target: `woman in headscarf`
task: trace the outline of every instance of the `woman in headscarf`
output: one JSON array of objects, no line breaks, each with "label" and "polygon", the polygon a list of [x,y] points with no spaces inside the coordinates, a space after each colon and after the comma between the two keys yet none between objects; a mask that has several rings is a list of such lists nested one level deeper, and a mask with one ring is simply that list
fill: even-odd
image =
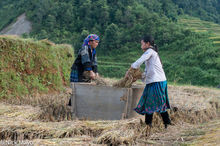
[{"label": "woman in headscarf", "polygon": [[[70,81],[71,82],[89,82],[93,79],[94,80],[98,75],[97,61],[96,52],[95,48],[98,46],[99,42],[99,36],[98,36],[95,34],[89,34],[85,39],[81,49],[79,50],[78,55],[73,64],[71,68]],[[70,99],[68,105],[70,106],[75,103],[74,98],[72,102],[70,97]],[[73,111],[74,113],[74,110]]]},{"label": "woman in headscarf", "polygon": [[[96,52],[95,48],[98,46],[99,42],[99,36],[98,36],[95,34],[89,34],[85,39],[81,49],[79,50],[78,55],[71,68],[70,82],[88,82],[92,79],[96,79],[94,78],[98,75],[97,66],[97,61]],[[87,74],[89,76],[84,76]]]}]

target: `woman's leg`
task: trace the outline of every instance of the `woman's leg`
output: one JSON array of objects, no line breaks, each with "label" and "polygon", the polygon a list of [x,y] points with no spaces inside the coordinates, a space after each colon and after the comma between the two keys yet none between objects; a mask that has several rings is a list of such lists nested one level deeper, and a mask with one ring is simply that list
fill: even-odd
[{"label": "woman's leg", "polygon": [[171,120],[170,120],[168,112],[166,111],[167,112],[162,112],[160,113],[163,120],[164,126],[165,124],[165,128],[167,128],[167,125],[171,125]]},{"label": "woman's leg", "polygon": [[146,112],[145,117],[145,123],[150,126],[152,126],[152,123],[153,113],[151,114],[147,114]]}]

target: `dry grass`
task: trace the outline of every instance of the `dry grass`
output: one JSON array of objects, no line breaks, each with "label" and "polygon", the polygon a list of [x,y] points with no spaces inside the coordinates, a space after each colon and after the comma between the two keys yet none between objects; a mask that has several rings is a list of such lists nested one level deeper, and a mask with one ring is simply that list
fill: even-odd
[{"label": "dry grass", "polygon": [[134,82],[138,79],[141,79],[142,75],[142,73],[140,69],[137,69],[129,68],[127,72],[128,77],[124,77],[124,78],[118,81],[113,84],[113,87],[126,88],[127,88],[131,87]]},{"label": "dry grass", "polygon": [[85,71],[84,70],[83,75],[86,79],[86,81],[90,81],[90,80],[96,85],[104,85],[102,86],[111,85],[109,84],[108,83],[105,79],[100,76],[96,76],[96,78],[92,80],[90,78],[90,72],[89,71]]},{"label": "dry grass", "polygon": [[[204,125],[202,126],[204,127],[198,127],[204,131],[208,131],[206,132],[205,132],[199,136],[197,138],[194,143],[192,144],[196,146],[205,145],[210,145],[208,146],[219,145],[220,143],[220,138],[219,140],[220,134],[220,120],[216,121],[213,121]],[[206,128],[206,129],[204,128],[205,126]]]},{"label": "dry grass", "polygon": [[[165,130],[164,129],[160,118],[158,115],[154,115],[153,128],[146,127],[140,120],[139,118],[135,118],[126,120],[114,121],[80,121],[76,120],[74,121],[52,122],[46,122],[32,121],[29,119],[24,118],[22,119],[15,116],[11,116],[9,112],[8,114],[1,115],[0,126],[0,137],[5,140],[21,140],[26,139],[31,140],[38,139],[37,142],[41,142],[40,138],[45,140],[41,140],[46,143],[56,139],[57,141],[61,141],[62,138],[68,139],[72,138],[73,141],[77,137],[79,137],[79,143],[83,144],[84,141],[95,144],[110,144],[114,145],[125,144],[133,144],[144,143],[150,140],[155,140],[162,135],[164,139],[159,139],[162,140],[168,138],[162,134],[160,134],[165,132],[167,136],[171,133]],[[182,124],[184,122],[180,119],[179,124],[177,121],[176,126],[169,127],[173,130],[171,131],[178,133],[180,127],[183,131],[186,127],[186,126]],[[10,108],[15,108],[14,106],[6,105]],[[6,124],[6,119],[9,121]],[[17,109],[19,106],[16,106]]]},{"label": "dry grass", "polygon": [[62,138],[46,139],[35,139],[31,142],[38,146],[39,145],[56,145],[61,146],[59,145],[66,146],[73,146],[78,145],[82,146],[95,145],[92,140],[92,137],[86,136],[75,136],[71,138],[64,138],[60,139]]},{"label": "dry grass", "polygon": [[0,77],[1,81],[0,86],[0,98],[13,98],[20,97],[24,95],[29,95],[33,93],[44,93],[62,90],[63,86],[68,84],[69,80],[69,72],[68,68],[71,66],[73,53],[72,47],[64,44],[56,45],[51,42],[47,40],[38,41],[31,39],[23,39],[19,37],[12,36],[8,36],[0,35],[0,50],[1,54],[0,61]]},{"label": "dry grass", "polygon": [[95,81],[94,79],[95,84],[99,86],[103,86],[110,85],[107,80],[104,80],[106,79],[99,76],[97,77],[96,77]]},{"label": "dry grass", "polygon": [[128,77],[124,77],[124,78],[120,80],[116,80],[114,81],[111,79],[107,79],[100,76],[99,76],[92,80],[90,78],[90,73],[89,71],[85,71],[83,72],[83,76],[84,76],[86,81],[90,81],[96,85],[101,86],[111,86],[119,88],[130,88],[134,82],[136,82],[137,79],[141,79],[142,77],[142,73],[140,69],[136,69],[130,68],[128,70]]},{"label": "dry grass", "polygon": [[[114,145],[127,144],[136,145],[143,144],[161,144],[165,143],[170,144],[174,144],[183,141],[188,138],[189,139],[194,137],[185,135],[185,137],[180,133],[185,131],[184,130],[192,128],[197,124],[209,121],[217,117],[216,109],[218,106],[217,100],[212,99],[219,96],[220,91],[206,88],[177,86],[169,86],[168,88],[170,99],[170,103],[173,108],[169,111],[171,119],[175,126],[168,127],[168,131],[164,129],[160,115],[155,114],[153,118],[153,128],[146,127],[143,121],[141,119],[144,117],[138,117],[130,119],[115,121],[79,121],[81,120],[67,121],[71,118],[61,118],[63,117],[67,117],[68,110],[58,110],[59,114],[54,111],[58,108],[66,105],[70,96],[66,92],[55,95],[39,95],[27,98],[23,98],[19,100],[4,101],[12,104],[2,103],[0,105],[0,137],[4,140],[21,140],[26,139],[31,140],[35,143],[48,145],[53,144],[59,145],[60,144],[68,145],[75,144],[92,144],[90,145],[99,144],[110,144]],[[50,122],[52,121],[61,121],[59,122]]]},{"label": "dry grass", "polygon": [[70,95],[70,94],[66,92],[67,89],[63,91],[65,92],[56,93],[58,94],[37,94],[24,97],[17,99],[11,99],[3,100],[3,101],[11,104],[20,105],[30,105],[34,107],[38,107],[40,110],[38,116],[34,118],[45,122],[50,121],[56,121],[71,120],[71,113],[70,109],[67,105],[69,101]]},{"label": "dry grass", "polygon": [[40,40],[40,42],[45,43],[47,45],[51,46],[55,46],[56,44],[51,41],[50,41],[47,39],[42,39],[44,40]]}]

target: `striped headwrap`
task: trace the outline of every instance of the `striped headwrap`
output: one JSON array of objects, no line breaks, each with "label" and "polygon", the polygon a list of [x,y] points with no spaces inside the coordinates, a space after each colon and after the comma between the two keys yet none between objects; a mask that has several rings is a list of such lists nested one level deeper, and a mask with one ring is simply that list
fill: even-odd
[{"label": "striped headwrap", "polygon": [[84,41],[83,46],[88,45],[90,44],[88,44],[89,42],[90,41],[98,40],[99,41],[100,40],[98,35],[94,34],[91,34],[87,36]]}]

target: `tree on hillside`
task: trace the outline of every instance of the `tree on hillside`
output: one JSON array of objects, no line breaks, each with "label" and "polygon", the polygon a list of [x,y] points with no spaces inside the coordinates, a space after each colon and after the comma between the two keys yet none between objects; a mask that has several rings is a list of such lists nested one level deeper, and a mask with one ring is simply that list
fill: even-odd
[{"label": "tree on hillside", "polygon": [[103,49],[106,51],[114,51],[115,49],[119,49],[119,29],[117,25],[113,23],[109,25],[108,25],[105,31],[105,34],[103,40]]}]

